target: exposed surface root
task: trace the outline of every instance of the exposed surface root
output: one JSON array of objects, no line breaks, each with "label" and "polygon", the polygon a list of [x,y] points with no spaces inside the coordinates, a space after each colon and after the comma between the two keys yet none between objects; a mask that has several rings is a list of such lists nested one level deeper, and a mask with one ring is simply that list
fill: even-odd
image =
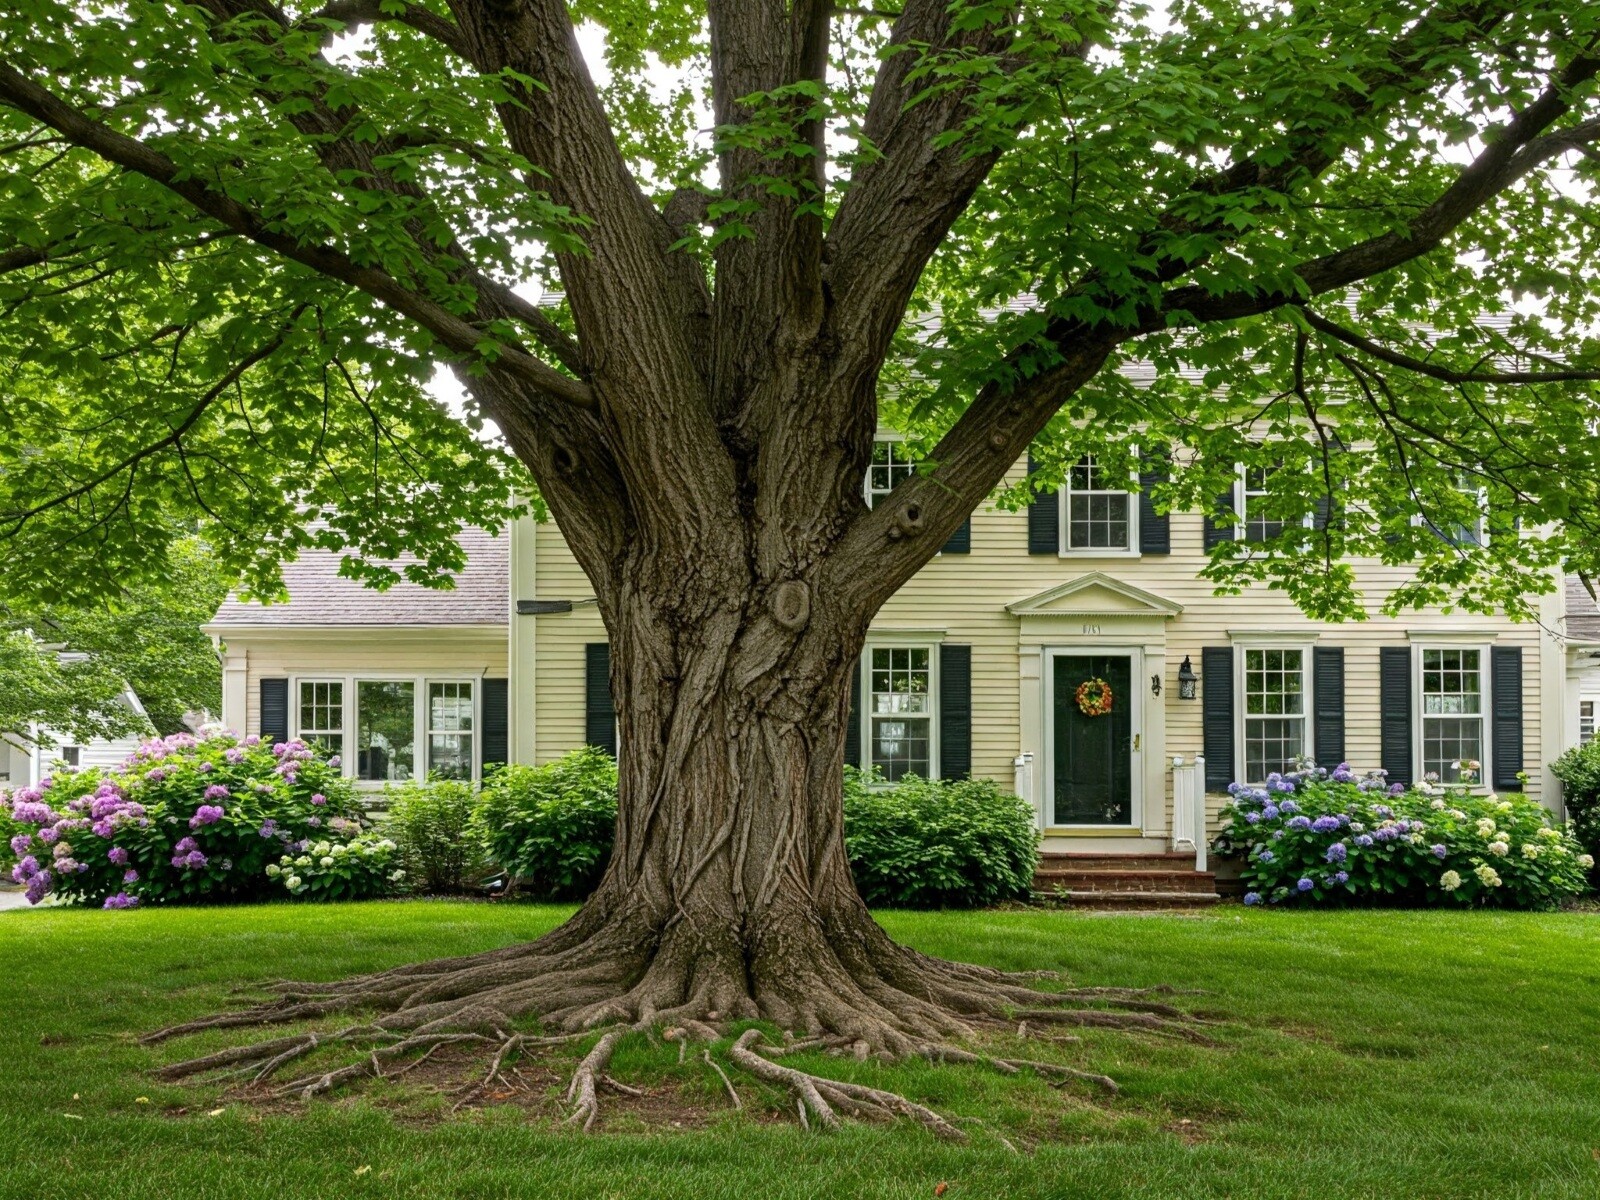
[{"label": "exposed surface root", "polygon": [[567,1103],[576,1105],[565,1123],[571,1125],[578,1124],[587,1133],[600,1113],[596,1086],[610,1060],[616,1045],[627,1031],[623,1029],[615,1029],[602,1036],[580,1063],[574,1073],[566,1095]]}]

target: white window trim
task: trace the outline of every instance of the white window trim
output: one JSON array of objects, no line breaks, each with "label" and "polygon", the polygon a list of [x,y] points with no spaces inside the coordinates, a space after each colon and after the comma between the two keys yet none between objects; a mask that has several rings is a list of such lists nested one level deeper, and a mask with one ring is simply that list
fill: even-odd
[{"label": "white window trim", "polygon": [[[873,491],[871,485],[871,475],[872,463],[869,458],[868,467],[862,478],[862,497],[869,508],[873,507]],[[903,435],[892,431],[880,430],[874,434],[874,445],[879,442],[893,443],[904,446],[907,441]],[[884,493],[885,497],[892,494],[892,490],[888,493]],[[915,474],[915,464],[911,474]]]},{"label": "white window trim", "polygon": [[427,692],[429,683],[470,683],[473,687],[473,782],[480,781],[482,766],[481,722],[484,673],[453,672],[440,674],[372,670],[337,673],[321,672],[290,676],[290,737],[301,738],[299,692],[301,683],[343,683],[343,701],[340,774],[362,792],[381,791],[391,784],[405,781],[360,780],[355,776],[358,757],[358,684],[363,681],[386,682],[409,682],[413,684],[413,718],[414,746],[412,780],[426,780],[428,767]]},{"label": "white window trim", "polygon": [[[1579,695],[1578,737],[1580,746],[1600,734],[1600,694]],[[1583,726],[1584,722],[1582,706],[1586,704],[1590,706],[1590,723],[1589,736],[1585,738]]]},{"label": "white window trim", "polygon": [[1302,695],[1304,699],[1304,711],[1302,715],[1304,756],[1315,760],[1316,754],[1314,721],[1313,662],[1315,641],[1276,634],[1255,634],[1241,632],[1230,635],[1235,651],[1233,656],[1234,712],[1234,759],[1240,783],[1256,786],[1264,784],[1265,780],[1251,780],[1244,778],[1247,766],[1247,721],[1251,718],[1247,711],[1246,680],[1246,651],[1288,650],[1301,652]]},{"label": "white window trim", "polygon": [[1142,557],[1141,544],[1140,509],[1137,475],[1129,479],[1129,489],[1122,493],[1107,491],[1086,494],[1122,494],[1127,496],[1129,505],[1128,526],[1129,545],[1125,549],[1091,547],[1075,548],[1070,545],[1070,519],[1071,473],[1074,464],[1068,464],[1062,483],[1057,492],[1058,518],[1058,555],[1062,558],[1075,558],[1138,559]]},{"label": "white window trim", "polygon": [[1491,676],[1491,656],[1492,638],[1417,639],[1412,637],[1412,705],[1413,779],[1419,781],[1424,779],[1425,748],[1423,678],[1424,652],[1430,650],[1470,650],[1479,652],[1480,706],[1479,712],[1481,757],[1477,780],[1471,785],[1473,790],[1488,790],[1487,780],[1492,779]]},{"label": "white window trim", "polygon": [[[464,733],[468,736],[470,745],[469,755],[471,770],[469,781],[476,782],[481,775],[482,735],[480,720],[482,693],[481,679],[429,675],[420,686],[419,742],[422,761],[420,777],[426,778],[432,771],[431,742],[435,733],[444,736]],[[433,730],[430,724],[430,691],[433,684],[468,684],[471,688],[470,729],[465,731]]]},{"label": "white window trim", "polygon": [[[859,660],[861,711],[859,715],[861,756],[864,769],[870,770],[873,766],[872,741],[872,716],[871,659],[873,649],[926,648],[929,652],[929,780],[942,778],[940,734],[941,708],[940,646],[944,636],[942,631],[934,632],[909,631],[900,632],[870,633]],[[887,783],[880,786],[894,786]]]}]

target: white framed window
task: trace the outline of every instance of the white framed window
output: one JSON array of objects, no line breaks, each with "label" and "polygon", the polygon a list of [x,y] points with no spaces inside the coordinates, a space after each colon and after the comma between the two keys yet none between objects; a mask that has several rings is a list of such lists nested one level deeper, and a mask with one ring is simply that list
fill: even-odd
[{"label": "white framed window", "polygon": [[1596,733],[1597,723],[1597,709],[1600,705],[1593,699],[1584,699],[1579,701],[1579,744],[1585,744],[1593,740]]},{"label": "white framed window", "polygon": [[937,778],[937,645],[919,644],[869,644],[863,655],[864,736],[867,749],[866,762],[877,768],[888,783],[912,774],[925,778]]},{"label": "white framed window", "polygon": [[1310,648],[1303,646],[1243,645],[1239,654],[1238,699],[1241,760],[1244,767],[1243,782],[1261,784],[1272,773],[1286,774],[1296,769],[1298,760],[1313,755],[1309,718],[1310,702]]},{"label": "white framed window", "polygon": [[342,754],[345,723],[345,685],[343,680],[325,680],[303,679],[298,682],[298,736],[307,743],[316,746],[329,756]]},{"label": "white framed window", "polygon": [[889,495],[897,485],[915,472],[915,464],[905,443],[900,439],[879,436],[874,442],[872,456],[865,483],[864,494],[868,507],[874,507],[878,500]]},{"label": "white framed window", "polygon": [[1414,524],[1426,524],[1446,542],[1459,547],[1473,546],[1480,547],[1487,545],[1488,537],[1487,517],[1488,513],[1488,491],[1481,478],[1469,471],[1457,472],[1453,488],[1469,501],[1471,507],[1476,513],[1476,517],[1466,522],[1454,519],[1434,521],[1419,514],[1412,519]]},{"label": "white framed window", "polygon": [[426,716],[427,773],[445,779],[471,781],[474,773],[474,687],[471,681],[429,681],[428,686]]},{"label": "white framed window", "polygon": [[417,713],[415,680],[385,679],[357,679],[356,686],[357,779],[364,782],[398,782],[416,777]]},{"label": "white framed window", "polygon": [[1443,782],[1462,782],[1464,772],[1476,783],[1488,778],[1485,693],[1487,653],[1483,647],[1445,646],[1422,646],[1417,651],[1420,764],[1422,777],[1435,776]]},{"label": "white framed window", "polygon": [[76,745],[64,745],[61,749],[61,761],[67,766],[76,768],[81,765],[81,747]]},{"label": "white framed window", "polygon": [[1061,493],[1062,515],[1062,553],[1067,554],[1121,554],[1138,553],[1137,522],[1138,505],[1127,481],[1117,480],[1093,455],[1085,455],[1069,468]]}]

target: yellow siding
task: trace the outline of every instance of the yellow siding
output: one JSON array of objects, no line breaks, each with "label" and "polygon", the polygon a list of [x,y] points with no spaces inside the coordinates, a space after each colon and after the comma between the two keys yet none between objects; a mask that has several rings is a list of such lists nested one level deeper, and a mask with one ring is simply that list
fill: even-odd
[{"label": "yellow siding", "polygon": [[[1258,586],[1239,596],[1218,597],[1198,574],[1206,561],[1200,515],[1175,513],[1171,519],[1171,554],[1164,556],[1042,556],[1027,553],[1027,513],[984,509],[974,514],[970,555],[939,555],[886,605],[872,626],[876,630],[944,630],[944,640],[973,646],[973,772],[1011,786],[1021,741],[1020,623],[1005,607],[1094,570],[1183,606],[1182,614],[1166,621],[1164,694],[1165,744],[1148,744],[1146,753],[1189,758],[1203,751],[1200,701],[1179,701],[1176,674],[1186,654],[1200,672],[1202,647],[1230,645],[1230,633],[1276,630],[1344,649],[1346,674],[1346,758],[1359,770],[1379,766],[1378,678],[1380,646],[1406,644],[1416,634],[1479,638],[1524,648],[1524,765],[1537,795],[1541,770],[1541,641],[1537,625],[1469,614],[1426,611],[1391,619],[1380,614],[1383,597],[1407,573],[1371,562],[1357,567],[1369,619],[1340,625],[1310,621],[1282,593]],[[537,760],[547,761],[582,743],[584,733],[584,643],[606,638],[593,604],[537,620]],[[553,525],[537,527],[537,587],[540,598],[583,600],[594,593]],[[1163,796],[1146,794],[1145,832],[1169,828],[1170,772]],[[1211,798],[1212,817],[1222,798]]]}]

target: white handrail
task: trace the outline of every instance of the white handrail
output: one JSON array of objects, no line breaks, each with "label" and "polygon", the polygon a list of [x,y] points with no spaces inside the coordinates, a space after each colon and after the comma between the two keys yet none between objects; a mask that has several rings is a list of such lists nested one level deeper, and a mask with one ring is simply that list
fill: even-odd
[{"label": "white handrail", "polygon": [[1171,844],[1174,851],[1193,850],[1196,857],[1196,871],[1206,871],[1206,821],[1204,773],[1205,759],[1197,755],[1191,765],[1185,765],[1181,755],[1172,758],[1173,776],[1173,799]]}]

